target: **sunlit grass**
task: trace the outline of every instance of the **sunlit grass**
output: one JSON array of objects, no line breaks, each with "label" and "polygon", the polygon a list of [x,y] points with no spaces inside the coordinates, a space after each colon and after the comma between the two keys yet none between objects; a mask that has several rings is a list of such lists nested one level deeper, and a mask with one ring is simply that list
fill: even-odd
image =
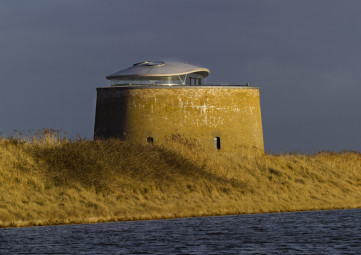
[{"label": "sunlit grass", "polygon": [[28,136],[18,132],[16,136],[0,140],[0,226],[19,226],[97,222],[119,220],[130,220],[250,213],[347,208],[361,208],[361,157],[359,152],[322,152],[313,155],[295,154],[269,155],[252,148],[244,148],[236,153],[208,150],[201,147],[196,140],[177,135],[170,136],[164,145],[134,144],[114,139],[89,141],[80,139],[69,141],[58,131],[52,130],[43,130]]}]

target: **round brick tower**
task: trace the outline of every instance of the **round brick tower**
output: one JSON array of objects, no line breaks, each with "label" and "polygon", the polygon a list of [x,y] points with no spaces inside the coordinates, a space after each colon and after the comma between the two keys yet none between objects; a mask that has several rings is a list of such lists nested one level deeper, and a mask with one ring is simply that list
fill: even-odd
[{"label": "round brick tower", "polygon": [[196,138],[203,147],[211,147],[217,150],[234,151],[242,147],[255,147],[264,151],[259,89],[245,85],[204,85],[204,79],[209,73],[208,69],[181,63],[157,61],[153,62],[145,61],[106,77],[111,83],[110,87],[97,88],[97,99],[94,138],[107,138],[114,137],[139,142],[162,143],[168,135],[181,135],[191,138]]}]

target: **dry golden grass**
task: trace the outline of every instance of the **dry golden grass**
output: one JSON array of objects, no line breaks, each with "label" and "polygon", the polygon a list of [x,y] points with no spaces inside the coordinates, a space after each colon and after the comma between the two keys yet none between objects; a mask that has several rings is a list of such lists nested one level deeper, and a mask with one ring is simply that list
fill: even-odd
[{"label": "dry golden grass", "polygon": [[361,154],[356,152],[344,152],[340,153],[324,152],[313,155],[288,154],[278,155],[263,154],[255,149],[245,148],[236,153],[226,153],[219,151],[205,150],[194,140],[177,135],[170,136],[164,145],[134,144],[113,139],[90,141],[81,140],[69,141],[59,136],[58,132],[45,130],[34,135],[31,139],[20,137],[0,140],[0,227],[96,222],[215,215],[348,208],[361,208]]}]

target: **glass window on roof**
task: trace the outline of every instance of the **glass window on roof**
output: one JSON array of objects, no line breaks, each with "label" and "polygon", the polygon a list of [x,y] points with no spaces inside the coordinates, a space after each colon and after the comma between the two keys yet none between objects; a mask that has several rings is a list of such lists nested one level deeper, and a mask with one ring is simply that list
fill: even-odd
[{"label": "glass window on roof", "polygon": [[191,78],[190,76],[190,85],[195,85],[193,86],[201,85],[201,79],[199,78]]}]

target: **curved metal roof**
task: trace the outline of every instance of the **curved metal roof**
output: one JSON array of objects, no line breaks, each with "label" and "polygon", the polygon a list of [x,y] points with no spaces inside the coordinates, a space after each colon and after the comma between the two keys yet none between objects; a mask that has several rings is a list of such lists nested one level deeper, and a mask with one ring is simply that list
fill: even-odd
[{"label": "curved metal roof", "polygon": [[161,77],[168,76],[183,75],[192,73],[196,73],[201,75],[205,78],[209,75],[210,71],[209,69],[196,66],[184,63],[174,62],[152,61],[145,61],[143,62],[137,63],[130,67],[119,71],[113,74],[106,76],[107,79],[111,79],[125,77],[133,76],[152,77]]}]

